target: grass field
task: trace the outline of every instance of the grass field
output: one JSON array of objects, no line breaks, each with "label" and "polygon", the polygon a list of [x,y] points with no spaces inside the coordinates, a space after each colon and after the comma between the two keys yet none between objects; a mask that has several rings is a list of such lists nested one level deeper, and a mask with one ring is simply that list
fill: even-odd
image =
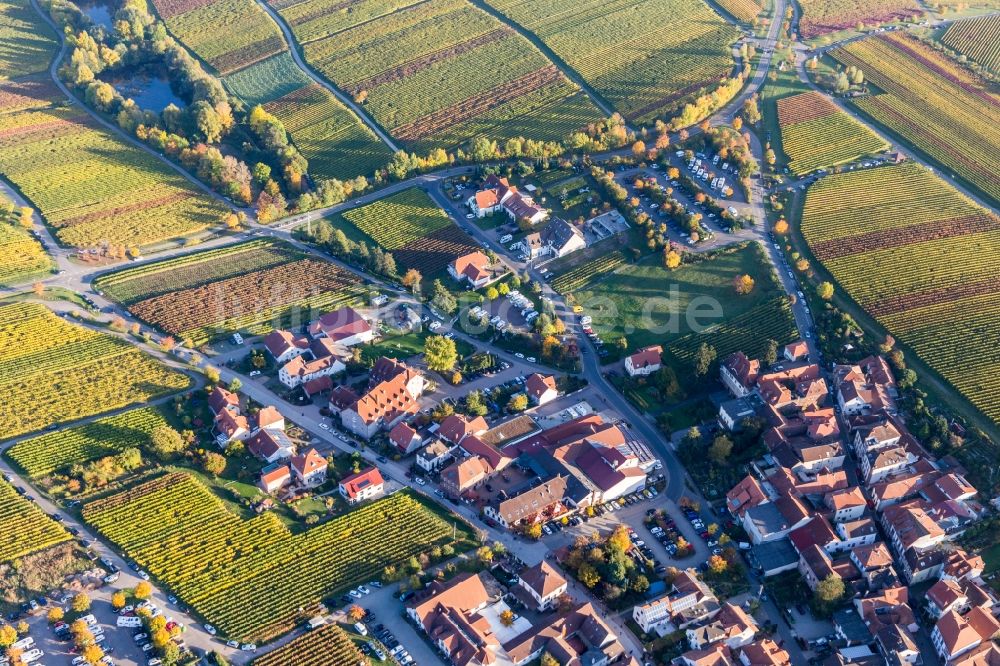
[{"label": "grass field", "polygon": [[62,320],[42,305],[26,303],[0,306],[0,388],[7,397],[0,406],[0,432],[5,439],[41,429],[51,424],[67,422],[123,407],[186,388],[190,382],[186,376],[169,369],[129,344],[112,337]]},{"label": "grass field", "polygon": [[792,172],[801,175],[823,167],[830,167],[849,162],[866,155],[888,149],[889,145],[869,129],[838,108],[823,94],[811,91],[797,95],[780,99],[776,103],[781,135],[781,145],[783,150],[791,159],[789,167]]},{"label": "grass field", "polygon": [[85,113],[65,105],[64,99],[43,84],[27,90],[23,84],[0,84],[0,170],[38,209],[61,243],[75,247],[90,247],[106,242],[131,246],[144,246],[201,231],[221,224],[225,211],[222,206],[193,188],[185,179],[150,155],[121,141],[100,127]]},{"label": "grass field", "polygon": [[923,12],[917,0],[800,0],[802,14],[799,24],[800,35],[804,39],[812,39],[826,34],[854,28],[859,24],[871,26],[919,15]]},{"label": "grass field", "polygon": [[251,335],[264,334],[277,327],[302,325],[322,313],[347,304],[356,304],[361,295],[359,279],[329,263],[317,260],[282,242],[267,239],[238,244],[123,270],[99,277],[94,284],[108,297],[121,303],[139,318],[180,339],[188,339],[197,345],[238,331]]},{"label": "grass field", "polygon": [[673,113],[701,91],[718,83],[733,72],[732,44],[739,36],[740,30],[726,21],[701,0],[582,0],[569,5],[558,0],[489,0],[489,4],[534,34],[628,119],[642,122]]},{"label": "grass field", "polygon": [[56,36],[48,25],[40,19],[28,0],[3,0],[0,4],[0,81],[46,71],[56,50]]},{"label": "grass field", "polygon": [[[671,271],[663,268],[659,255],[637,264],[625,264],[610,273],[599,272],[585,285],[574,290],[575,300],[593,320],[593,329],[600,334],[625,334],[629,350],[660,343],[681,361],[688,361],[703,341],[715,346],[720,358],[741,348],[748,353],[760,353],[770,338],[785,344],[797,336],[787,300],[759,244],[747,244]],[[744,296],[738,295],[733,287],[734,278],[748,273],[756,282],[753,292]]]},{"label": "grass field", "polygon": [[481,248],[474,240],[452,222],[446,213],[423,190],[412,188],[364,206],[328,218],[334,227],[343,230],[348,237],[355,240],[367,240],[392,253],[402,274],[409,268],[416,268],[425,279],[439,275],[455,257]]},{"label": "grass field", "polygon": [[[871,170],[839,174],[824,178],[809,189],[802,214],[802,233],[816,256],[851,297],[994,422],[1000,421],[1000,356],[997,351],[1000,338],[993,323],[1000,309],[994,276],[1000,265],[1000,219],[979,207],[919,165],[908,163]],[[881,265],[892,270],[876,270]]]},{"label": "grass field", "polygon": [[[420,153],[434,147],[452,148],[478,135],[501,139],[522,135],[537,140],[559,140],[602,115],[530,42],[465,0],[360,0],[343,12],[342,3],[331,0],[306,0],[294,3],[278,0],[272,3],[291,27],[310,64],[340,88],[361,99],[367,111],[397,139]],[[503,63],[497,67],[481,67],[482,62]]]},{"label": "grass field", "polygon": [[0,565],[32,553],[43,550],[70,540],[71,536],[61,525],[47,516],[32,502],[20,496],[10,484],[0,479],[0,522],[4,527],[4,536],[0,541]]},{"label": "grass field", "polygon": [[885,126],[950,171],[996,202],[1000,201],[1000,174],[996,167],[1000,154],[1000,97],[986,90],[972,74],[944,55],[901,33],[887,33],[878,37],[867,38],[832,51],[832,56],[845,65],[853,65],[862,69],[868,82],[876,86],[882,93],[856,99],[857,107],[876,122]]},{"label": "grass field", "polygon": [[1000,71],[1000,13],[988,16],[958,21],[950,26],[941,39],[941,42],[994,72]]},{"label": "grass field", "polygon": [[[272,512],[245,520],[230,511],[213,493],[187,473],[174,473],[155,479],[115,495],[84,505],[84,518],[226,636],[261,642],[283,633],[314,613],[317,604],[324,598],[380,576],[386,566],[404,563],[409,557],[452,541],[453,526],[440,511],[407,492],[399,492],[293,536]],[[459,539],[467,539],[469,534],[460,528]]]}]

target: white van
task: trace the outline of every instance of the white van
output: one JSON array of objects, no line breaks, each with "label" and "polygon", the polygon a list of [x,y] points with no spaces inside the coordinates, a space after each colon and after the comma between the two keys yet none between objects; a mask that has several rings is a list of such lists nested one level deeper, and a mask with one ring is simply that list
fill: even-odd
[{"label": "white van", "polygon": [[136,628],[142,626],[142,619],[137,616],[119,616],[116,621],[117,627]]},{"label": "white van", "polygon": [[237,345],[241,345],[245,342],[244,341],[240,333],[234,333],[232,336],[232,342]]},{"label": "white van", "polygon": [[368,636],[368,631],[364,624],[358,622],[353,625],[356,632],[363,636]]}]

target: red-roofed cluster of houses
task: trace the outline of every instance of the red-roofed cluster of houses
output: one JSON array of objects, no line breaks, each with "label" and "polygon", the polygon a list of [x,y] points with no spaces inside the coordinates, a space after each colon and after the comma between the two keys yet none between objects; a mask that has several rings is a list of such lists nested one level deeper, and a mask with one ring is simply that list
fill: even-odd
[{"label": "red-roofed cluster of houses", "polygon": [[531,224],[536,224],[548,218],[548,211],[535,203],[532,197],[523,194],[505,178],[489,175],[486,180],[483,188],[471,196],[466,203],[473,214],[480,218],[502,211],[514,222],[526,221]]},{"label": "red-roofed cluster of houses", "polygon": [[909,432],[895,408],[897,394],[895,380],[885,359],[874,355],[855,364],[833,366],[828,382],[819,366],[805,362],[795,349],[786,348],[783,362],[767,370],[741,353],[732,354],[720,367],[721,379],[737,400],[745,401],[766,426],[763,438],[770,454],[727,494],[726,508],[743,526],[752,542],[751,560],[764,576],[796,568],[811,589],[830,576],[843,580],[858,614],[839,615],[838,630],[849,643],[875,646],[889,664],[910,661],[918,653],[911,635],[918,627],[907,598],[907,585],[938,579],[927,596],[935,625],[932,636],[935,648],[946,665],[1000,664],[1000,650],[990,641],[1000,629],[1000,604],[994,592],[981,581],[982,560],[954,545],[954,540],[985,513],[962,469],[932,457]]},{"label": "red-roofed cluster of houses", "polygon": [[279,380],[290,389],[302,386],[308,395],[330,389],[332,382],[331,377],[344,371],[346,367],[343,361],[350,347],[372,341],[375,335],[371,324],[353,308],[346,306],[323,315],[308,326],[309,337],[282,330],[275,330],[265,337],[264,344],[270,355],[280,367],[278,374]]}]

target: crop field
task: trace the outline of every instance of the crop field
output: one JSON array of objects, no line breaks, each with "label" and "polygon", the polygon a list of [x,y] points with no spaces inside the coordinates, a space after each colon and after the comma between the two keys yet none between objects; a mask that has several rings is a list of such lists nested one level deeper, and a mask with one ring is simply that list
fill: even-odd
[{"label": "crop field", "polygon": [[[666,270],[658,257],[638,264],[625,264],[574,292],[575,300],[593,320],[595,332],[625,335],[630,350],[652,344],[661,344],[672,349],[677,357],[685,360],[703,341],[716,347],[721,357],[723,350],[736,350],[742,345],[753,351],[761,349],[771,337],[784,344],[796,338],[794,322],[783,291],[759,245],[751,243],[681,267],[673,271]],[[752,292],[744,297],[736,294],[733,284],[735,277],[749,273],[756,283]],[[707,312],[709,302],[719,305],[713,314],[690,316],[700,308]]]},{"label": "crop field", "polygon": [[450,262],[459,256],[480,249],[479,245],[461,229],[454,224],[443,210],[435,204],[427,194],[415,187],[330,218],[335,227],[343,228],[346,224],[359,231],[383,249],[392,253],[402,273],[411,268],[417,269],[425,278],[433,276],[445,269]]},{"label": "crop field", "polygon": [[[54,265],[41,243],[18,223],[19,212],[15,210],[8,220],[0,213],[0,254],[3,258],[0,268],[0,286],[7,286],[25,283],[33,279],[49,275]],[[5,197],[0,192],[0,203],[5,203]]]},{"label": "crop field", "polygon": [[327,262],[316,260],[284,244],[264,240],[154,263],[104,276],[96,284],[109,297],[120,301],[138,318],[180,339],[188,339],[197,345],[239,331],[252,335],[264,334],[276,327],[301,324],[313,319],[317,312],[355,303],[360,297],[360,281],[353,275]]},{"label": "crop field", "polygon": [[814,253],[849,295],[992,420],[1000,422],[1000,332],[995,325],[1000,307],[995,276],[1000,268],[1000,218],[974,204],[936,176],[916,164],[906,163],[872,170],[843,173],[823,178],[808,190],[802,217],[802,232]]},{"label": "crop field", "polygon": [[0,433],[6,438],[38,430],[54,423],[66,422],[113,410],[187,388],[190,380],[182,374],[171,370],[124,341],[62,320],[40,304],[15,304],[0,307],[0,388],[6,398],[0,405]]},{"label": "crop field", "polygon": [[[356,97],[363,97],[366,110],[393,136],[419,152],[434,147],[450,148],[481,134],[497,140],[522,135],[539,140],[558,140],[603,116],[528,40],[465,0],[360,0],[347,6],[335,0],[305,0],[295,3],[278,1],[272,3],[290,25],[310,64],[335,84]],[[481,67],[482,62],[504,63],[502,67]]]},{"label": "crop field", "polygon": [[10,484],[0,479],[0,525],[4,526],[3,535],[0,539],[0,563],[6,563],[24,556],[70,540],[71,536],[59,523],[49,518],[32,502],[20,496]]},{"label": "crop field", "polygon": [[738,20],[744,23],[750,23],[759,16],[763,9],[761,5],[753,0],[716,0],[718,5]]},{"label": "crop field", "polygon": [[[89,116],[71,107],[46,105],[22,85],[0,84],[0,102],[9,102],[21,111],[0,107],[0,171],[36,206],[61,242],[72,247],[91,247],[103,242],[142,246],[194,233],[220,224],[225,211],[223,207],[198,192],[179,175],[148,154],[120,141],[95,124]],[[34,102],[34,108],[24,108]]]},{"label": "crop field", "polygon": [[1000,14],[986,16],[954,22],[945,33],[941,42],[994,72],[1000,71]]},{"label": "crop field", "polygon": [[357,647],[346,633],[337,624],[329,624],[294,639],[287,644],[254,660],[252,666],[285,666],[292,663],[298,666],[356,666],[364,660]]},{"label": "crop field", "polygon": [[28,0],[3,0],[0,4],[0,81],[46,71],[56,50],[55,34],[34,10]]},{"label": "crop field", "polygon": [[226,74],[248,66],[286,50],[287,46],[278,27],[265,12],[252,0],[153,0],[153,4],[171,32],[202,59],[221,74]]},{"label": "crop field", "polygon": [[916,0],[802,0],[800,3],[802,14],[799,25],[801,39],[812,39],[825,34],[847,29],[854,29],[859,23],[869,26],[900,20],[919,15],[924,11]]},{"label": "crop field", "polygon": [[591,260],[573,268],[565,273],[559,275],[551,281],[552,288],[560,294],[565,294],[573,292],[589,283],[593,279],[614,271],[625,263],[625,256],[619,249]]},{"label": "crop field", "polygon": [[777,100],[777,109],[782,148],[791,160],[788,167],[796,174],[805,174],[822,167],[829,167],[852,161],[862,156],[888,149],[888,145],[873,132],[837,107],[823,94],[812,91]]},{"label": "crop field", "polygon": [[713,87],[734,71],[731,44],[739,37],[740,30],[726,21],[701,0],[582,0],[569,4],[556,0],[490,0],[489,4],[534,34],[628,119],[640,122],[671,114],[705,89]]},{"label": "crop field", "polygon": [[266,104],[265,109],[279,118],[290,133],[296,146],[309,162],[309,173],[315,177],[348,179],[361,175],[370,176],[387,164],[392,155],[391,150],[351,111],[322,86],[310,83]]},{"label": "crop field", "polygon": [[386,566],[403,563],[410,557],[451,540],[453,527],[418,499],[405,492],[396,493],[294,536],[272,512],[246,520],[231,512],[212,492],[187,473],[174,473],[149,481],[112,496],[84,505],[83,518],[118,546],[227,637],[262,642],[290,629],[305,616],[324,598],[378,577]]},{"label": "crop field", "polygon": [[159,427],[170,425],[158,407],[143,407],[64,430],[45,434],[31,439],[20,441],[7,451],[7,456],[32,478],[39,478],[82,464],[119,453],[129,448],[145,448],[153,431]]},{"label": "crop field", "polygon": [[248,107],[273,101],[312,83],[311,79],[296,64],[288,51],[284,51],[269,58],[226,76],[223,80],[227,88],[246,103]]},{"label": "crop field", "polygon": [[970,73],[945,56],[923,45],[915,39],[900,33],[888,33],[877,37],[864,39],[833,51],[832,56],[845,65],[853,65],[862,69],[867,80],[884,92],[855,100],[856,106],[876,122],[885,126],[996,202],[1000,200],[1000,174],[996,167],[1000,159],[1000,98],[984,89]]}]

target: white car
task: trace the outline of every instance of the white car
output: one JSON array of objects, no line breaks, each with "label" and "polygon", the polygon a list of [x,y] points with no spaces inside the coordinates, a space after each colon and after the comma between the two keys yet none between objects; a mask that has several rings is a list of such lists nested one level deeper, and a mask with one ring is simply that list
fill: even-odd
[{"label": "white car", "polygon": [[204,630],[208,633],[213,636],[217,634],[217,630],[211,625],[207,623],[203,625]]},{"label": "white car", "polygon": [[531,363],[536,363],[537,361],[538,360],[534,357],[527,357],[526,360]]},{"label": "white car", "polygon": [[471,213],[467,213],[469,214],[466,214],[466,219],[474,219],[475,215]]},{"label": "white car", "polygon": [[141,633],[134,636],[134,641],[137,643],[144,641],[144,640],[148,639],[148,634],[144,633]]},{"label": "white car", "polygon": [[417,477],[414,482],[418,484],[416,485],[422,486],[426,485],[426,481],[422,478],[421,477]]},{"label": "white car", "polygon": [[257,648],[256,644],[250,643],[245,643],[240,646],[240,650],[247,652],[256,652]]},{"label": "white car", "polygon": [[249,376],[252,378],[261,375],[261,371],[259,370],[254,370],[249,373]]},{"label": "white car", "polygon": [[429,329],[433,331],[435,331],[441,328],[442,324],[438,321],[434,321],[429,325]]},{"label": "white car", "polygon": [[518,352],[514,354],[516,355],[515,356],[520,359],[525,359],[525,355],[522,353]]},{"label": "white car", "polygon": [[370,594],[370,590],[366,587],[363,585],[361,585],[356,589],[364,595],[366,595]]},{"label": "white car", "polygon": [[329,430],[331,428],[330,427],[327,423],[321,422],[319,425],[319,427],[325,430]]},{"label": "white car", "polygon": [[363,595],[361,593],[354,589],[350,590],[349,590],[348,594],[352,597],[356,599],[360,599]]}]

